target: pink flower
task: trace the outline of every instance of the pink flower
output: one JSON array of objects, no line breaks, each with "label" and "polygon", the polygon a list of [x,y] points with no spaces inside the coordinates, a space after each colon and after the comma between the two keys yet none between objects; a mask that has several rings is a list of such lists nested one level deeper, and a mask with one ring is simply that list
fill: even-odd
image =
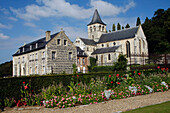
[{"label": "pink flower", "polygon": [[25,84],[25,81],[23,81],[23,84]]},{"label": "pink flower", "polygon": [[111,81],[111,85],[113,82],[114,81]]},{"label": "pink flower", "polygon": [[76,76],[79,77],[79,75]]},{"label": "pink flower", "polygon": [[111,77],[111,75],[108,76]]},{"label": "pink flower", "polygon": [[120,82],[117,82],[117,84],[120,84]]},{"label": "pink flower", "polygon": [[159,69],[160,69],[160,66],[156,67]]},{"label": "pink flower", "polygon": [[79,83],[78,85],[80,85]]}]

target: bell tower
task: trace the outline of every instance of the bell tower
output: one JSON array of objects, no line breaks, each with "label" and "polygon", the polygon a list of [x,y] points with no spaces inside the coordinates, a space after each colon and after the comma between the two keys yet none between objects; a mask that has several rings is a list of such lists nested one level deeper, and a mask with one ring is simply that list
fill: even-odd
[{"label": "bell tower", "polygon": [[88,26],[88,38],[94,40],[96,42],[100,41],[99,40],[99,39],[103,33],[106,33],[106,25],[101,19],[97,10],[96,8],[93,16],[93,17],[91,21],[87,26]]}]

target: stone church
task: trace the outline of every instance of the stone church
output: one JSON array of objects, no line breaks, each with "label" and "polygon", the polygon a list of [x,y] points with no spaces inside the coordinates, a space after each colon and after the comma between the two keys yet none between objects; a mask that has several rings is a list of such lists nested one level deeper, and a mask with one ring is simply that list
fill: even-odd
[{"label": "stone church", "polygon": [[[78,46],[79,47],[83,50],[86,51],[84,52],[88,55],[88,59],[89,61],[89,57],[93,57],[97,59],[97,64],[98,66],[103,65],[101,66],[108,65],[113,65],[113,63],[117,61],[119,54],[123,54],[126,55],[129,62],[130,64],[130,59],[133,64],[141,64],[141,62],[146,62],[147,57],[141,57],[142,55],[147,54],[148,54],[148,46],[146,38],[142,29],[142,26],[140,25],[136,27],[119,30],[108,33],[106,33],[106,25],[101,19],[97,10],[97,8],[94,13],[93,17],[91,21],[87,26],[88,26],[88,39],[86,38],[77,37],[74,43],[74,45]],[[135,55],[137,56],[139,57],[135,57]],[[131,55],[134,54],[134,56]]]},{"label": "stone church", "polygon": [[143,58],[139,57],[132,57],[131,55],[132,53],[137,54],[148,54],[148,47],[147,43],[146,38],[142,29],[141,25],[135,27],[122,30],[114,31],[115,32],[106,33],[106,25],[101,19],[96,8],[92,20],[88,25],[88,38],[77,37],[74,43],[72,43],[63,30],[57,33],[53,34],[52,35],[50,31],[46,31],[46,35],[45,37],[27,44],[25,44],[19,48],[17,52],[13,56],[13,76],[35,75],[36,74],[41,75],[53,73],[65,73],[69,74],[73,73],[73,64],[76,64],[77,68],[77,72],[86,73],[88,69],[87,66],[90,65],[89,58],[93,57],[97,59],[97,63],[100,67],[100,65],[113,65],[113,63],[117,61],[119,54],[126,54],[128,61],[131,60],[136,64],[141,64],[142,61],[147,59],[147,57]]}]

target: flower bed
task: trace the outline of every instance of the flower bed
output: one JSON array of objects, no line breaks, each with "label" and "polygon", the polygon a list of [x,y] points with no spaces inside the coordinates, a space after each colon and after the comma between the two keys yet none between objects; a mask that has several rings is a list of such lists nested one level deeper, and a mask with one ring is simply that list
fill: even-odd
[{"label": "flower bed", "polygon": [[[62,87],[62,84],[58,85],[53,85],[45,89],[44,90],[43,88],[41,93],[37,94],[31,89],[31,85],[29,81],[27,84],[24,80],[23,82],[21,90],[21,97],[23,97],[19,100],[15,100],[14,98],[10,99],[6,98],[5,100],[4,98],[4,103],[0,103],[1,107],[3,105],[5,106],[12,107],[17,105],[19,107],[24,105],[25,106],[32,106],[36,105],[43,106],[47,108],[52,108],[56,107],[61,108],[73,107],[78,105],[95,104],[108,100],[112,99],[119,99],[136,96],[139,95],[143,95],[155,92],[161,92],[166,91],[170,88],[167,86],[170,86],[168,73],[168,69],[160,69],[158,74],[157,75],[153,75],[149,77],[145,75],[141,72],[135,71],[133,77],[131,73],[130,73],[122,75],[120,74],[107,75],[103,78],[100,78],[92,79],[89,84],[84,83],[79,79],[79,75],[71,77],[70,85],[68,85],[66,89]],[[168,80],[166,82],[162,81],[164,80]],[[154,82],[153,83],[154,80],[158,80]]]}]

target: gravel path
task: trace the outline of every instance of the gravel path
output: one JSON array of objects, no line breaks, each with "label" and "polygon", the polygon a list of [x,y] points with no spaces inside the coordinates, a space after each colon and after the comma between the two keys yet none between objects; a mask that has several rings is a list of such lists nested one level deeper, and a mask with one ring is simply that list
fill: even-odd
[{"label": "gravel path", "polygon": [[108,101],[102,103],[89,105],[82,106],[78,106],[70,108],[61,109],[55,108],[43,108],[37,107],[37,109],[35,109],[35,107],[32,109],[26,110],[16,110],[14,107],[13,109],[2,112],[3,113],[55,113],[53,112],[58,113],[113,113],[119,111],[124,111],[141,107],[151,105],[160,103],[168,101],[170,101],[170,90],[168,91],[155,93],[147,95],[137,96],[124,99],[120,99]]}]

